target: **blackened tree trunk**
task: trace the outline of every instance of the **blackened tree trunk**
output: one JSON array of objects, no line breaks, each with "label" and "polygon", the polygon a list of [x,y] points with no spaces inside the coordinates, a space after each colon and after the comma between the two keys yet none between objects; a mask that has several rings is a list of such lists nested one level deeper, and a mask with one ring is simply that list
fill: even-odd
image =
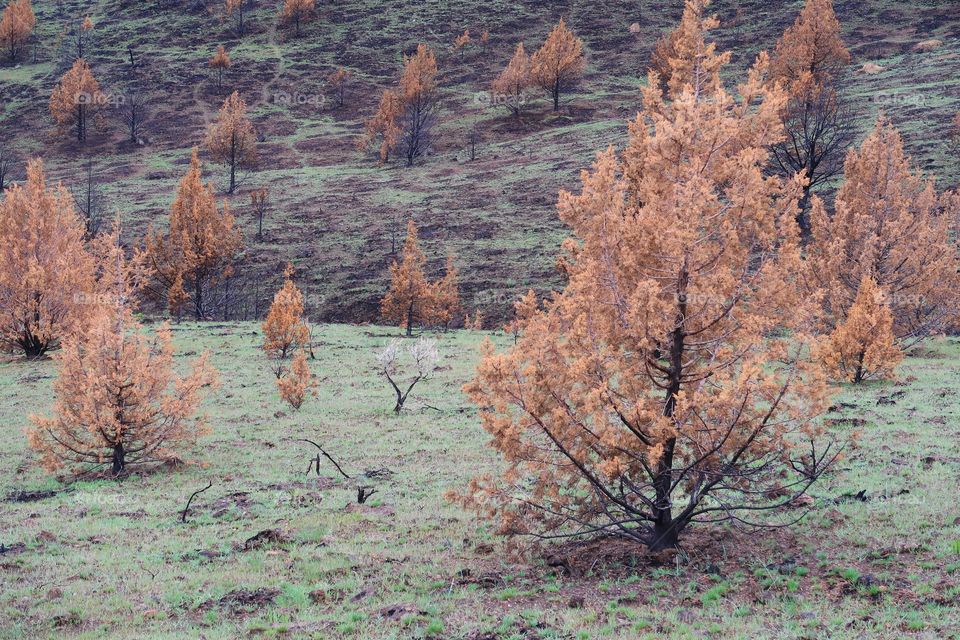
[{"label": "blackened tree trunk", "polygon": [[231,133],[230,160],[230,182],[228,192],[230,194],[234,193],[236,184],[236,163],[237,147],[236,132]]},{"label": "blackened tree trunk", "polygon": [[196,321],[202,321],[204,318],[202,277],[198,274],[195,276],[194,291],[194,313]]},{"label": "blackened tree trunk", "polygon": [[47,351],[49,347],[49,341],[42,340],[27,330],[20,338],[17,342],[19,346],[23,349],[24,355],[28,358],[37,358],[44,355]]},{"label": "blackened tree trunk", "polygon": [[122,443],[119,443],[114,446],[112,457],[112,472],[115,477],[123,471],[125,464],[125,451]]},{"label": "blackened tree trunk", "polygon": [[[663,455],[658,461],[653,482],[656,496],[652,511],[654,518],[652,537],[648,546],[653,551],[675,547],[684,523],[674,520],[672,510],[673,460],[676,443],[676,438],[670,438],[665,443]],[[683,362],[687,305],[686,299],[688,275],[684,264],[678,279],[677,294],[677,312],[676,325],[672,333],[669,355],[669,379],[665,397],[663,416],[669,418],[673,416],[683,377]]]},{"label": "blackened tree trunk", "polygon": [[858,355],[858,359],[857,366],[854,377],[853,382],[857,384],[862,383],[865,377],[865,372],[863,364],[865,357],[865,351],[861,350]]},{"label": "blackened tree trunk", "polygon": [[84,142],[86,137],[85,124],[86,114],[85,109],[85,105],[83,101],[84,96],[78,96],[76,123],[77,138],[78,142]]}]

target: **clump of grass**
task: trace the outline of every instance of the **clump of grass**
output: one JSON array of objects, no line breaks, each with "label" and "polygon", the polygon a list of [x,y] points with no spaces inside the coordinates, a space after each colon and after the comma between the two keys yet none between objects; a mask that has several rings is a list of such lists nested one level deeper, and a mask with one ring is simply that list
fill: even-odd
[{"label": "clump of grass", "polygon": [[860,579],[861,575],[858,569],[850,567],[852,568],[837,569],[837,574],[849,583],[854,584]]},{"label": "clump of grass", "polygon": [[367,619],[367,615],[365,613],[358,611],[351,611],[337,626],[338,631],[342,634],[347,635],[353,635],[357,630],[357,625]]},{"label": "clump of grass", "polygon": [[725,581],[712,587],[701,595],[701,602],[706,607],[719,602],[729,589],[729,586]]},{"label": "clump of grass", "polygon": [[444,631],[444,625],[442,620],[434,618],[427,625],[424,630],[425,635],[429,637],[436,636],[441,636]]},{"label": "clump of grass", "polygon": [[277,599],[277,604],[283,607],[286,607],[299,609],[307,606],[309,602],[308,590],[302,586],[286,583],[281,586],[281,592]]},{"label": "clump of grass", "polygon": [[496,630],[496,634],[499,636],[506,635],[514,625],[517,619],[514,615],[507,615],[501,622],[499,626]]},{"label": "clump of grass", "polygon": [[926,627],[926,623],[922,618],[919,612],[915,611],[908,611],[905,617],[905,625],[909,631],[921,631]]}]

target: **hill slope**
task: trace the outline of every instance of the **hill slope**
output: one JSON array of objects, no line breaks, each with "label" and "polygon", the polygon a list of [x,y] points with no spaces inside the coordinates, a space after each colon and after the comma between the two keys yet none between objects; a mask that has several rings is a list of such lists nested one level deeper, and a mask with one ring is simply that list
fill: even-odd
[{"label": "hill slope", "polygon": [[[626,2],[471,0],[318,2],[322,11],[298,39],[276,26],[277,2],[254,1],[243,38],[236,36],[233,20],[221,21],[219,3],[199,1],[37,0],[38,41],[24,65],[0,67],[0,143],[20,156],[43,155],[51,174],[74,186],[83,182],[89,157],[109,208],[123,212],[129,242],[141,237],[149,224],[164,225],[175,185],[222,99],[206,62],[218,44],[226,45],[234,62],[223,91],[238,90],[250,105],[262,141],[260,169],[245,176],[239,193],[229,198],[249,241],[233,290],[244,298],[227,311],[233,318],[257,315],[269,299],[287,259],[297,262],[314,319],[359,321],[375,319],[394,240],[409,215],[419,223],[433,269],[439,271],[447,251],[458,254],[466,306],[480,308],[489,318],[503,317],[513,300],[529,287],[545,290],[559,283],[552,264],[564,231],[553,210],[559,188],[577,189],[577,172],[589,165],[596,150],[624,142],[625,122],[636,110],[650,50],[659,34],[677,22],[683,2]],[[958,184],[960,161],[948,155],[944,141],[950,117],[960,109],[960,23],[955,2],[843,0],[835,4],[857,70],[868,61],[882,68],[876,73],[851,72],[847,82],[862,133],[882,107],[900,128],[921,168],[940,177],[941,186]],[[415,167],[381,166],[355,146],[364,119],[375,108],[379,92],[397,78],[401,54],[424,40],[438,50],[443,101],[434,152]],[[105,91],[120,95],[133,85],[151,93],[144,145],[126,143],[122,124],[115,119],[84,147],[52,137],[46,99],[66,64],[57,33],[88,13],[96,24],[88,58]],[[590,63],[585,81],[559,114],[550,114],[545,99],[520,124],[512,121],[483,94],[520,39],[532,50],[560,16],[586,41]],[[799,10],[801,1],[719,0],[711,6],[724,22],[715,34],[721,46],[737,52],[729,75],[736,76],[761,48],[770,48]],[[255,224],[245,190],[268,185],[273,196],[263,241],[254,240]],[[354,73],[344,108],[338,108],[324,95],[326,74],[342,64]],[[463,59],[451,51],[452,38],[466,27],[491,31],[491,51],[470,50]],[[476,123],[483,136],[477,161],[467,162],[466,133]],[[223,188],[226,172],[211,163],[206,174]],[[917,52],[916,43],[939,38],[941,46]],[[630,33],[630,24],[640,21],[640,33]]]}]

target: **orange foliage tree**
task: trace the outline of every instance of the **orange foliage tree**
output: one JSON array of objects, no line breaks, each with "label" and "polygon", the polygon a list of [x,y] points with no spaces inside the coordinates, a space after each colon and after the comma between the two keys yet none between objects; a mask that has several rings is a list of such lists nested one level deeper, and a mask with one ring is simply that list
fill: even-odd
[{"label": "orange foliage tree", "polygon": [[100,90],[99,84],[94,77],[88,64],[82,59],[78,59],[62,77],[52,93],[49,102],[49,109],[60,133],[65,134],[72,129],[78,141],[83,143],[86,139],[90,120],[98,124],[102,122],[101,108],[106,104],[107,98]]},{"label": "orange foliage tree", "polygon": [[492,84],[491,88],[495,103],[503,102],[512,112],[515,116],[519,117],[527,100],[527,92],[532,85],[530,57],[526,54],[522,41],[517,46],[514,54],[508,64]]},{"label": "orange foliage tree", "polygon": [[396,91],[389,89],[382,94],[378,109],[374,116],[365,123],[365,144],[369,147],[379,142],[378,149],[379,157],[381,162],[388,162],[391,151],[395,149],[399,142],[401,130],[400,125],[400,118],[403,111],[402,101]]},{"label": "orange foliage tree", "polygon": [[415,54],[404,58],[404,68],[398,87],[398,93],[404,106],[401,118],[400,149],[406,160],[408,166],[412,166],[415,159],[427,151],[430,145],[430,132],[434,119],[437,98],[436,89],[437,64],[433,51],[427,45],[419,44]]},{"label": "orange foliage tree", "polygon": [[280,14],[281,23],[288,25],[293,24],[295,28],[295,34],[299,37],[301,30],[301,23],[311,20],[315,14],[315,0],[284,0],[284,4]]},{"label": "orange foliage tree", "polygon": [[730,62],[731,52],[717,52],[716,43],[706,41],[706,34],[719,26],[719,21],[716,17],[704,15],[710,0],[694,0],[686,3],[680,24],[667,39],[666,49],[662,53],[664,60],[655,64],[664,66],[660,72],[666,76],[660,79],[665,85],[670,96],[677,97],[689,87],[696,93],[712,93],[720,89],[719,69]]},{"label": "orange foliage tree", "polygon": [[218,94],[221,89],[222,85],[223,72],[231,66],[231,58],[223,45],[218,45],[215,53],[208,62],[209,67],[217,70],[217,86]]},{"label": "orange foliage tree", "polygon": [[465,29],[463,33],[455,38],[453,45],[454,51],[459,52],[461,59],[462,59],[466,48],[472,41],[469,29]]},{"label": "orange foliage tree", "polygon": [[250,168],[256,165],[257,159],[256,143],[257,139],[255,130],[246,113],[247,109],[246,104],[235,90],[223,103],[215,122],[211,124],[207,132],[206,144],[215,161],[228,165],[230,169],[228,193],[233,193],[236,187],[236,169],[241,168]]},{"label": "orange foliage tree", "polygon": [[672,70],[669,63],[669,59],[676,56],[676,43],[681,34],[678,28],[670,31],[660,36],[655,43],[651,56],[649,71],[654,72],[658,80],[661,90],[667,91],[669,79],[672,74]]},{"label": "orange foliage tree", "polygon": [[384,318],[406,328],[406,335],[411,336],[415,324],[429,322],[433,300],[433,290],[424,273],[426,259],[419,245],[416,225],[411,218],[407,225],[407,234],[402,251],[402,258],[400,262],[395,261],[390,265],[391,285],[381,304],[381,313]]},{"label": "orange foliage tree", "polygon": [[857,297],[846,315],[846,319],[831,333],[818,352],[830,374],[836,379],[859,383],[871,378],[890,378],[904,355],[898,347],[892,329],[893,317],[885,294],[869,276],[864,276],[858,289]]},{"label": "orange foliage tree", "polygon": [[[294,351],[306,347],[309,337],[309,332],[303,318],[304,304],[303,295],[292,280],[293,272],[293,265],[288,265],[284,272],[285,281],[283,285],[276,293],[268,313],[261,327],[264,335],[263,348],[270,358],[278,362],[289,357]],[[276,375],[280,377],[280,365],[276,369]]]},{"label": "orange foliage tree", "polygon": [[241,234],[234,226],[234,219],[225,202],[222,211],[218,209],[212,185],[202,183],[202,170],[196,149],[194,149],[189,170],[180,183],[171,209],[169,227],[166,236],[149,230],[145,241],[146,251],[154,271],[154,293],[165,295],[171,311],[179,314],[185,304],[191,302],[194,319],[201,320],[208,316],[208,304],[205,294],[213,284],[232,273],[232,263],[243,244]]},{"label": "orange foliage tree", "polygon": [[791,506],[836,456],[836,445],[819,443],[823,429],[814,419],[828,404],[827,385],[820,366],[809,358],[817,306],[803,295],[796,277],[801,260],[795,214],[801,184],[764,177],[768,146],[781,136],[780,113],[787,95],[763,83],[767,57],[761,54],[735,99],[721,87],[717,58],[698,58],[683,89],[672,84],[673,100],[665,100],[653,77],[643,92],[643,110],[631,124],[629,145],[619,157],[612,148],[600,154],[579,195],[560,194],[560,216],[574,230],[566,244],[568,284],[539,310],[531,309],[515,347],[499,354],[488,341],[474,380],[465,387],[507,468],[502,475],[475,477],[463,495],[452,495],[482,514],[498,518],[501,533],[562,537],[609,531],[657,550],[674,546],[690,523],[727,521],[763,525],[762,512]]},{"label": "orange foliage tree", "polygon": [[310,393],[315,393],[314,388],[318,383],[310,371],[305,351],[299,348],[291,363],[289,370],[284,372],[277,378],[276,382],[281,398],[290,404],[295,410],[299,410],[305,400]]},{"label": "orange foliage tree", "polygon": [[893,331],[901,346],[906,347],[944,329],[957,314],[960,303],[960,259],[951,238],[952,228],[960,214],[960,197],[950,192],[937,196],[933,181],[924,178],[905,153],[901,136],[890,122],[881,117],[859,149],[850,149],[845,163],[844,180],[836,195],[833,214],[829,214],[822,200],[814,195],[812,210],[813,240],[808,250],[809,274],[812,289],[824,289],[828,323],[834,326],[842,323],[854,302],[862,280],[868,276],[887,294],[893,318]]},{"label": "orange foliage tree", "polygon": [[838,75],[850,62],[851,58],[840,37],[840,25],[835,15],[831,0],[808,0],[795,23],[787,29],[777,44],[771,60],[770,82],[780,82],[791,94],[783,116],[787,138],[773,147],[774,166],[785,178],[802,172],[808,179],[801,202],[800,225],[805,232],[810,231],[807,211],[811,191],[817,186],[830,180],[842,170],[844,153],[853,142],[852,118],[846,109],[836,83]]},{"label": "orange foliage tree", "polygon": [[[279,394],[295,409],[299,409],[316,382],[309,369],[306,359],[306,353],[309,347],[309,330],[303,318],[304,302],[303,296],[292,280],[294,270],[292,264],[288,264],[284,271],[284,285],[276,293],[267,316],[262,325],[264,335],[263,348],[271,359]],[[292,355],[293,359],[288,368],[284,361]]]},{"label": "orange foliage tree", "polygon": [[461,303],[459,293],[458,272],[452,255],[448,254],[444,276],[438,280],[432,285],[431,302],[431,308],[429,314],[430,324],[447,328],[457,317],[461,310]]},{"label": "orange foliage tree", "polygon": [[431,48],[421,43],[413,56],[404,56],[404,67],[397,88],[384,90],[377,113],[366,124],[366,141],[368,145],[380,140],[380,159],[385,162],[394,148],[406,159],[407,166],[412,166],[415,160],[428,150],[431,142],[430,132],[434,123],[437,98],[437,66],[435,56]]},{"label": "orange foliage tree", "polygon": [[0,46],[7,52],[11,62],[15,62],[18,56],[26,46],[37,22],[29,0],[10,0],[0,17]]},{"label": "orange foliage tree", "polygon": [[582,41],[573,34],[566,26],[565,22],[562,18],[548,36],[544,44],[531,58],[531,73],[533,81],[552,95],[554,112],[558,110],[561,93],[570,89],[582,76],[585,66]]},{"label": "orange foliage tree", "polygon": [[337,99],[337,107],[344,107],[344,102],[346,86],[352,76],[352,72],[340,66],[327,77],[327,82],[334,92]]},{"label": "orange foliage tree", "polygon": [[803,81],[806,75],[812,75],[815,81],[824,82],[835,78],[852,60],[840,37],[840,24],[835,14],[832,0],[806,0],[804,6],[796,20],[784,33],[776,45],[771,57],[770,78],[781,81],[788,90],[794,83]]},{"label": "orange foliage tree", "polygon": [[85,224],[75,208],[74,198],[61,184],[52,189],[46,185],[42,161],[35,159],[28,162],[26,183],[9,186],[0,201],[0,350],[20,351],[29,357],[37,357],[58,346],[65,337],[79,330],[88,315],[93,297],[93,261],[84,246]]},{"label": "orange foliage tree", "polygon": [[57,357],[58,371],[53,386],[56,399],[52,417],[31,416],[33,427],[28,434],[30,446],[40,453],[42,465],[53,473],[73,464],[91,469],[107,464],[116,476],[131,466],[176,459],[173,446],[193,443],[207,431],[205,420],[194,417],[205,389],[217,384],[216,371],[208,364],[208,353],[197,359],[190,374],[182,378],[174,374],[174,351],[169,327],[165,324],[151,338],[145,334],[131,313],[131,300],[137,283],[119,245],[119,226],[104,239],[109,249],[99,252],[102,294],[98,312],[87,329],[66,339]]}]

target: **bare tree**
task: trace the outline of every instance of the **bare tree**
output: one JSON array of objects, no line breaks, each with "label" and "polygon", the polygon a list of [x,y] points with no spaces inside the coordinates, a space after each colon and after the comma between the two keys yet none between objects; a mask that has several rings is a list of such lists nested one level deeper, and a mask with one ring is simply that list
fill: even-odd
[{"label": "bare tree", "polygon": [[261,317],[260,311],[264,301],[260,299],[260,281],[255,274],[251,274],[240,269],[236,269],[229,275],[221,278],[211,285],[207,296],[212,316],[216,316],[218,310],[223,320],[255,320]]},{"label": "bare tree", "polygon": [[129,141],[133,143],[138,143],[147,115],[147,97],[137,89],[131,89],[124,95],[122,100],[119,105],[120,115],[124,122],[129,134]]},{"label": "bare tree", "polygon": [[245,25],[244,21],[245,13],[248,4],[248,0],[226,0],[224,6],[227,16],[234,14],[236,14],[237,18],[236,32],[242,37],[245,32]]},{"label": "bare tree", "polygon": [[83,216],[87,238],[91,238],[97,234],[102,220],[102,212],[105,207],[105,200],[94,170],[93,158],[88,158],[82,183],[78,186],[70,189],[78,208]]},{"label": "bare tree", "polygon": [[784,112],[786,139],[772,146],[775,173],[785,176],[791,176],[797,173],[804,173],[809,181],[799,204],[801,211],[798,221],[804,234],[809,232],[809,202],[811,193],[818,187],[842,172],[846,151],[854,142],[854,121],[841,93],[835,85],[824,84],[818,91],[807,92],[790,100]]},{"label": "bare tree", "polygon": [[257,216],[258,224],[257,239],[262,239],[263,235],[263,222],[265,214],[269,205],[269,189],[265,187],[261,188],[250,191],[250,196],[251,204]]},{"label": "bare tree", "polygon": [[474,124],[468,133],[468,138],[470,161],[474,161],[476,158],[476,149],[480,139],[480,133],[478,127]]},{"label": "bare tree", "polygon": [[75,58],[82,58],[89,57],[89,50],[92,45],[91,40],[92,38],[93,24],[88,16],[74,25],[72,33],[71,33]]},{"label": "bare tree", "polygon": [[408,166],[413,166],[415,160],[428,152],[432,144],[432,130],[436,122],[435,103],[425,101],[414,103],[408,106],[403,115],[404,124],[402,131],[400,145]]},{"label": "bare tree", "polygon": [[949,151],[955,155],[960,156],[960,110],[954,116],[951,122],[951,127],[948,135],[947,144]]},{"label": "bare tree", "polygon": [[393,256],[397,254],[398,236],[399,232],[403,229],[403,225],[401,217],[398,212],[394,212],[392,220],[390,224],[391,248],[389,255]]},{"label": "bare tree", "polygon": [[429,378],[436,367],[439,357],[435,342],[421,337],[415,343],[409,346],[406,350],[411,361],[410,366],[406,367],[408,373],[404,373],[399,362],[401,355],[402,339],[393,339],[377,357],[380,373],[388,380],[396,395],[395,413],[399,413],[414,387],[421,381]]},{"label": "bare tree", "polygon": [[61,68],[68,68],[76,60],[82,58],[89,60],[91,55],[93,25],[92,21],[88,18],[71,19],[58,35],[56,42],[59,58],[59,64]]},{"label": "bare tree", "polygon": [[6,184],[16,162],[14,155],[7,149],[0,145],[0,194],[4,191]]}]

